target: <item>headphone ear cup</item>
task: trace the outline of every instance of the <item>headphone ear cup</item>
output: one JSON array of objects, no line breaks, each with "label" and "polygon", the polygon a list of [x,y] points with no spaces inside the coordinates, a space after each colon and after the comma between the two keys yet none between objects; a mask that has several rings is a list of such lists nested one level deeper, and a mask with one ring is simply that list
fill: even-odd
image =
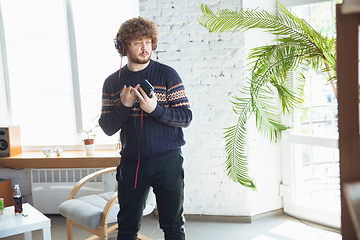
[{"label": "headphone ear cup", "polygon": [[118,50],[119,54],[121,54],[121,56],[125,56],[126,54],[126,53],[120,41],[117,41],[116,44],[115,44]]},{"label": "headphone ear cup", "polygon": [[152,50],[155,51],[157,47],[157,45],[154,45]]}]

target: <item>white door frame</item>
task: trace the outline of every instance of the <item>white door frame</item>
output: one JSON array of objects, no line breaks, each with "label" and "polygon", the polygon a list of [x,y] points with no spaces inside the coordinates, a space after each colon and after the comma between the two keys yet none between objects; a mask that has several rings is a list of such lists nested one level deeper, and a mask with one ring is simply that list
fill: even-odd
[{"label": "white door frame", "polygon": [[292,216],[316,223],[337,229],[340,229],[341,225],[341,219],[340,214],[326,212],[295,203],[295,194],[294,167],[294,163],[291,156],[292,152],[292,144],[296,143],[317,146],[332,148],[338,149],[338,139],[321,138],[317,137],[295,135],[288,132],[283,134],[282,143],[282,172],[283,182],[281,188],[283,198],[283,202],[284,212]]}]

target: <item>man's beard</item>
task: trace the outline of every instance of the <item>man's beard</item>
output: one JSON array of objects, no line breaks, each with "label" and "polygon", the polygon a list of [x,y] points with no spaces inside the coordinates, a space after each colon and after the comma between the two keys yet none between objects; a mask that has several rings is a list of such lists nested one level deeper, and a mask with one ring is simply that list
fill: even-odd
[{"label": "man's beard", "polygon": [[134,56],[130,54],[127,55],[129,56],[127,56],[131,62],[138,64],[144,64],[150,61],[151,55],[151,53],[146,56],[148,57],[143,58],[139,56],[139,55],[144,54],[142,53],[138,55],[138,56]]}]

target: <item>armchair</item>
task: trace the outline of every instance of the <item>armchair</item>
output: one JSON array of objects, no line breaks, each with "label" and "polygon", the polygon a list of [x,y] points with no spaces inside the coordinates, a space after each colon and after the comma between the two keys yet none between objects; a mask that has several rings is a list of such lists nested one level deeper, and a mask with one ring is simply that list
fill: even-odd
[{"label": "armchair", "polygon": [[[74,187],[70,193],[67,201],[63,202],[59,207],[59,211],[62,216],[66,217],[67,229],[67,236],[68,240],[73,240],[73,224],[95,235],[85,240],[99,239],[104,240],[108,240],[108,234],[116,230],[118,226],[117,223],[117,214],[119,210],[119,205],[115,204],[117,201],[117,191],[108,192],[97,195],[91,195],[78,198],[75,198],[78,192],[86,183],[95,178],[107,173],[116,172],[116,167],[111,167],[100,170],[88,175],[80,180]],[[155,209],[155,197],[151,190],[145,206],[144,215],[150,214]],[[152,239],[141,234],[138,234],[138,240],[152,240]],[[116,223],[111,226],[107,225],[111,223]]]}]

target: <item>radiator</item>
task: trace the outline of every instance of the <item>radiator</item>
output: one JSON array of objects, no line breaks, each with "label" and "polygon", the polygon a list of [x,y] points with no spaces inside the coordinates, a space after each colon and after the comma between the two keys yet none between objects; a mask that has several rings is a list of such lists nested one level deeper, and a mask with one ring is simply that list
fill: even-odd
[{"label": "radiator", "polygon": [[[100,169],[86,169],[83,168],[79,169],[31,169],[31,182],[33,203],[34,207],[43,213],[50,214],[58,214],[58,208],[61,203],[67,200],[72,189],[80,179]],[[85,184],[77,194],[76,198],[87,195],[94,194],[98,194],[104,192],[104,179],[102,175]]]}]

